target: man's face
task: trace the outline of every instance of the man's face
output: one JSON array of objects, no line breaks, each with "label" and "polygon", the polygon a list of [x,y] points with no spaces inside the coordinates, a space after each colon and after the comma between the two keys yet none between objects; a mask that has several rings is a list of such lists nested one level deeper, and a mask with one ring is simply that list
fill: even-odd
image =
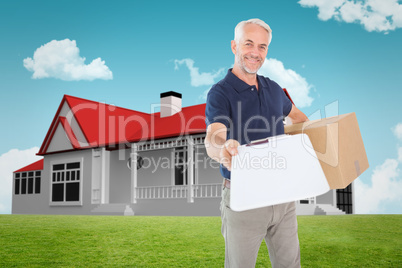
[{"label": "man's face", "polygon": [[258,25],[249,23],[245,25],[243,35],[238,44],[232,41],[232,50],[235,55],[235,62],[238,66],[242,70],[246,73],[252,74],[256,74],[262,65],[266,57],[268,50],[268,43],[269,35],[267,31],[262,27]]}]

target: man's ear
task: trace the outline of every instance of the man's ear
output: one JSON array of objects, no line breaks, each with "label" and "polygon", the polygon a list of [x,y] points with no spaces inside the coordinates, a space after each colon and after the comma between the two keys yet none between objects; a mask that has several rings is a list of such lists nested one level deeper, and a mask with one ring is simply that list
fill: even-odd
[{"label": "man's ear", "polygon": [[231,43],[231,47],[233,54],[235,54],[236,56],[237,45],[234,39],[233,41],[232,39]]}]

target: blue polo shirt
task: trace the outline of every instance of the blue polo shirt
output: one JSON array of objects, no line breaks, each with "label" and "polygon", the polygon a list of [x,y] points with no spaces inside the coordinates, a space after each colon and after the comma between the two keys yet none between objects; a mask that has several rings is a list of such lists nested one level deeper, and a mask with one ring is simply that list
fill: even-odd
[{"label": "blue polo shirt", "polygon": [[[227,128],[227,139],[235,139],[241,144],[247,144],[254,140],[266,138],[272,136],[284,134],[283,118],[287,116],[290,112],[292,107],[292,103],[278,84],[266,77],[257,75],[258,84],[259,90],[254,86],[247,84],[232,73],[232,69],[229,69],[225,78],[220,81],[211,88],[207,96],[206,109],[206,125],[218,122],[224,124]],[[220,168],[221,173],[224,178],[230,179],[230,172],[221,163]]]}]

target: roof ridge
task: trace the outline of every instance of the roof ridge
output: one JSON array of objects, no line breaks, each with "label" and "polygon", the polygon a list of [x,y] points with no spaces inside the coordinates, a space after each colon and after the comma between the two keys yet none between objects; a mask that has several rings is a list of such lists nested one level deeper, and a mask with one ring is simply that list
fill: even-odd
[{"label": "roof ridge", "polygon": [[[105,102],[96,101],[83,98],[70,95],[66,94],[64,94],[64,96],[66,99],[71,98],[89,102],[103,104],[109,106],[113,106],[117,108],[133,112],[141,113],[150,116],[148,115],[152,115],[160,113],[161,112],[148,113],[123,107],[111,104],[108,104]],[[206,103],[200,103],[202,104],[198,104],[182,107],[182,109],[187,109],[193,107],[199,106],[206,105]]]},{"label": "roof ridge", "polygon": [[132,112],[141,113],[141,114],[150,115],[150,113],[143,112],[127,108],[119,106],[112,104],[108,104],[105,102],[96,101],[83,98],[69,95],[65,94],[64,97],[65,97],[67,101],[69,97],[70,98],[71,98],[83,101],[99,104],[103,104],[107,106],[114,107],[125,110]]}]

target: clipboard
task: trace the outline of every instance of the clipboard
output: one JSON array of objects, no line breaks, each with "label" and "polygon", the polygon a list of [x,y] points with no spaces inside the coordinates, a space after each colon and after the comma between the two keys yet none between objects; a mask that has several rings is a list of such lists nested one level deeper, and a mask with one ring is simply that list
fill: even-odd
[{"label": "clipboard", "polygon": [[257,141],[250,144],[238,146],[238,155],[232,157],[231,178],[231,193],[230,206],[233,211],[241,211],[279,204],[321,195],[330,190],[329,186],[320,164],[310,140],[306,134],[297,134],[295,135],[283,135],[262,140]]}]

